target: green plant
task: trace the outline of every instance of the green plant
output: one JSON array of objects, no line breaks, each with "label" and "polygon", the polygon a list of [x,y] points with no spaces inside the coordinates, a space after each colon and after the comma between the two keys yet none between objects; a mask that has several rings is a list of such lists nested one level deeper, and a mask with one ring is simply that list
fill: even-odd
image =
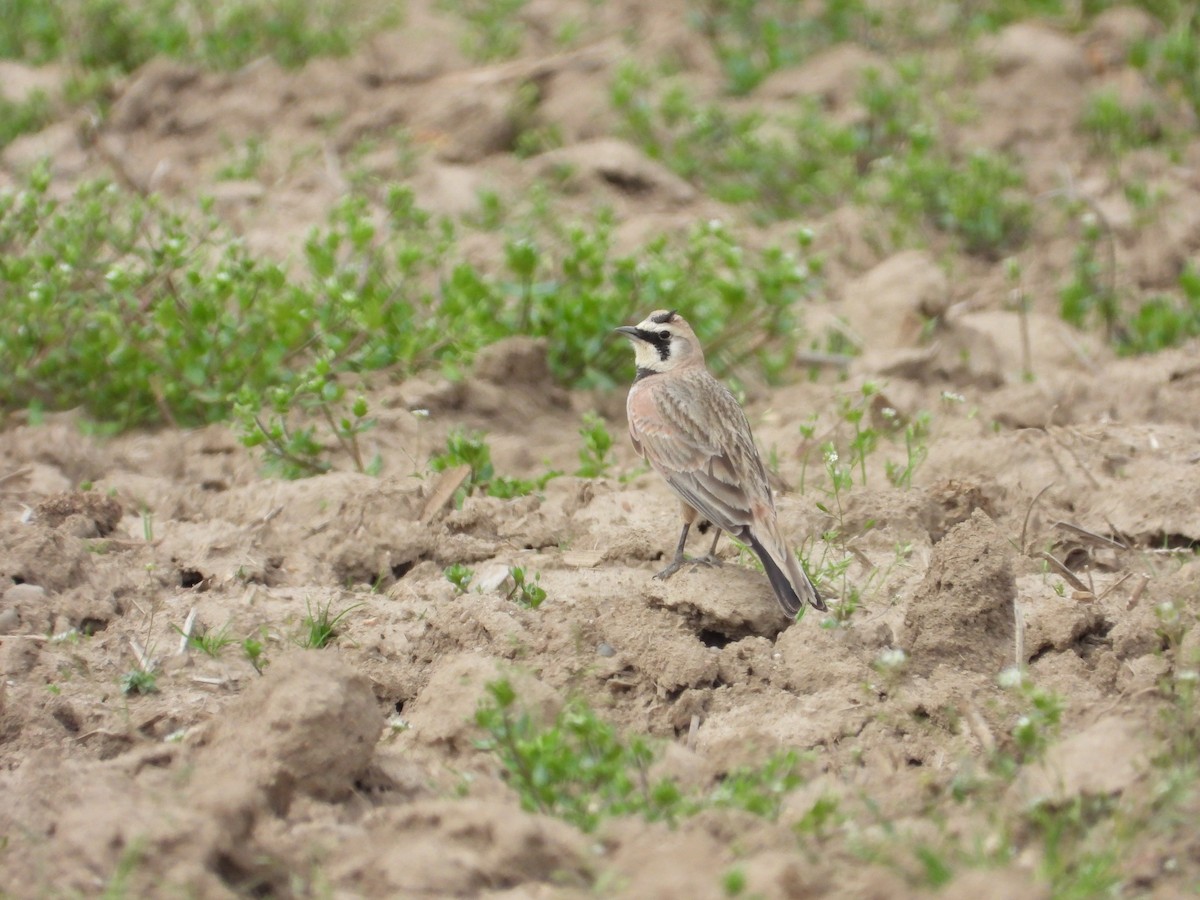
[{"label": "green plant", "polygon": [[1200,115],[1200,14],[1194,4],[1170,0],[1166,0],[1151,11],[1156,13],[1166,26],[1162,32],[1136,43],[1130,50],[1130,63],[1146,71],[1161,84],[1171,87]]},{"label": "green plant", "polygon": [[524,569],[518,566],[514,566],[509,569],[509,574],[513,582],[513,587],[508,594],[508,599],[515,601],[519,605],[528,609],[537,609],[546,598],[546,592],[540,585],[540,573],[535,574],[532,581],[528,580]]},{"label": "green plant", "polygon": [[[382,457],[378,455],[365,462],[358,437],[376,426],[376,420],[370,416],[366,398],[360,394],[350,401],[335,372],[335,356],[327,350],[286,384],[266,389],[266,402],[271,412],[265,421],[262,416],[263,399],[247,388],[240,391],[234,404],[234,413],[239,421],[242,443],[248,447],[264,447],[264,460],[286,478],[297,478],[327,472],[334,466],[327,458],[331,450],[321,438],[331,438],[359,472],[378,474],[382,467]],[[317,415],[324,426],[324,433],[319,432],[316,425],[289,427],[289,421],[296,418],[298,412],[307,419]]]},{"label": "green plant", "polygon": [[252,635],[243,639],[241,643],[241,647],[245,656],[258,674],[262,675],[267,662],[264,655],[265,649],[263,641]]},{"label": "green plant", "polygon": [[470,582],[474,575],[473,570],[462,564],[456,563],[445,569],[444,574],[448,581],[456,588],[458,593],[464,593],[468,590]]},{"label": "green plant", "polygon": [[1200,268],[1189,262],[1179,276],[1179,300],[1166,296],[1152,297],[1139,305],[1133,315],[1126,320],[1122,329],[1123,339],[1118,348],[1122,353],[1150,353],[1179,344],[1200,334]]},{"label": "green plant", "polygon": [[649,769],[657,754],[645,737],[622,738],[580,699],[569,701],[551,724],[540,726],[520,707],[515,690],[507,679],[488,683],[486,696],[477,709],[474,721],[487,733],[477,746],[497,756],[524,809],[558,816],[585,831],[593,831],[604,818],[623,815],[639,815],[648,820],[673,820],[715,807],[743,809],[766,818],[776,817],[783,797],[800,783],[797,757],[793,752],[771,757],[762,767],[735,770],[709,793],[689,796],[669,779],[652,780]]},{"label": "green plant", "polygon": [[1027,237],[1032,221],[1032,207],[1021,170],[1005,157],[990,151],[978,150],[961,159],[954,158],[938,147],[931,132],[914,129],[906,150],[880,166],[883,185],[882,200],[902,221],[911,223],[923,219],[943,231],[959,238],[966,252],[998,260],[1021,245]]},{"label": "green plant", "polygon": [[599,478],[606,477],[614,462],[612,450],[613,438],[602,418],[594,412],[586,412],[583,418],[583,423],[579,431],[583,441],[583,447],[579,450],[580,467],[575,473],[578,477],[589,478]]},{"label": "green plant", "polygon": [[281,65],[296,67],[319,55],[345,55],[359,38],[397,20],[394,12],[355,3],[352,8],[292,0],[237,0],[196,10],[169,0],[153,0],[133,6],[112,0],[49,1],[13,0],[0,27],[0,57],[14,57],[39,63],[62,59],[84,69],[130,72],[155,55],[165,55],[226,69],[237,68],[265,54],[274,57]]},{"label": "green plant", "polygon": [[43,91],[33,91],[22,101],[12,101],[0,95],[0,150],[22,134],[37,132],[49,123],[52,112],[51,102]]},{"label": "green plant", "polygon": [[897,488],[911,489],[913,476],[928,455],[927,443],[930,432],[931,415],[926,411],[921,410],[905,424],[903,434],[906,457],[902,464],[889,460],[885,462],[885,472],[890,483]]},{"label": "green plant", "polygon": [[875,20],[864,0],[832,0],[810,9],[789,0],[689,0],[690,18],[694,26],[711,44],[724,69],[728,88],[734,94],[747,94],[772,72],[801,62],[814,52],[836,43],[863,36]]},{"label": "green plant", "polygon": [[248,180],[257,178],[264,159],[263,141],[259,138],[251,137],[238,148],[231,148],[233,159],[219,168],[216,174],[217,180]]},{"label": "green plant", "polygon": [[740,867],[734,867],[727,871],[722,877],[722,888],[726,897],[736,897],[741,895],[745,889],[747,881],[745,871]]},{"label": "green plant", "polygon": [[158,691],[156,672],[149,668],[135,667],[123,675],[121,679],[121,692],[125,695],[135,694],[140,695],[147,695]]},{"label": "green plant", "polygon": [[1040,688],[1019,669],[1011,668],[1001,673],[1000,682],[1002,687],[1016,694],[1027,706],[1027,710],[1019,715],[1011,731],[1014,755],[1010,758],[1002,758],[998,760],[1002,771],[1013,772],[1015,767],[1041,758],[1050,744],[1057,738],[1064,709],[1064,700],[1055,693]]},{"label": "green plant", "polygon": [[470,473],[456,495],[456,504],[461,505],[462,499],[477,490],[489,496],[505,499],[526,495],[542,489],[547,482],[561,473],[554,471],[549,471],[535,479],[529,480],[497,475],[491,459],[491,451],[483,434],[455,427],[448,436],[445,450],[431,458],[430,467],[435,473],[464,464],[470,468]]},{"label": "green plant", "polygon": [[350,612],[365,604],[359,603],[351,604],[336,615],[332,615],[332,599],[323,606],[318,604],[315,612],[310,603],[306,602],[307,613],[301,623],[302,635],[298,642],[300,646],[309,649],[321,649],[327,646],[338,636],[338,626]]},{"label": "green plant", "polygon": [[[1083,328],[1093,316],[1100,317],[1108,341],[1116,340],[1121,316],[1120,304],[1115,284],[1115,261],[1111,234],[1107,233],[1102,222],[1094,213],[1086,212],[1080,216],[1081,236],[1073,256],[1072,280],[1059,291],[1061,317],[1074,327]],[[1106,249],[1106,265],[1102,265],[1096,254],[1103,238]]]},{"label": "green plant", "polygon": [[524,34],[524,25],[519,15],[528,0],[439,0],[438,7],[456,14],[468,24],[469,28],[462,40],[462,50],[469,57],[478,62],[487,62],[514,57],[520,52]]},{"label": "green plant", "polygon": [[120,427],[158,421],[192,425],[225,417],[228,395],[243,386],[258,390],[274,382],[289,353],[306,339],[307,325],[295,319],[292,301],[281,292],[285,277],[278,267],[252,261],[239,241],[224,238],[216,249],[207,245],[225,235],[213,217],[190,223],[155,200],[129,195],[104,182],[82,183],[66,200],[53,199],[47,169],[37,168],[20,191],[0,191],[0,274],[7,313],[24,326],[0,331],[0,406],[76,406]]},{"label": "green plant", "polygon": [[[187,646],[201,652],[214,659],[219,658],[225,647],[237,641],[230,633],[230,627],[228,623],[218,630],[207,630],[187,635]],[[172,626],[175,631],[181,635],[185,634],[183,629],[177,626]]]},{"label": "green plant", "polygon": [[1159,143],[1164,136],[1163,124],[1154,105],[1146,102],[1131,106],[1125,105],[1114,91],[1104,90],[1092,94],[1088,99],[1080,118],[1080,126],[1089,136],[1096,150],[1110,156],[1118,156],[1130,150]]}]

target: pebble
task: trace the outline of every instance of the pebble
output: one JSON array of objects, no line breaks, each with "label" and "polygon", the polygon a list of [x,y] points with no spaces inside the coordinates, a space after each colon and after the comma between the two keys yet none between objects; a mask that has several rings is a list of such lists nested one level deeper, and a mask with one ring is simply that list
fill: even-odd
[{"label": "pebble", "polygon": [[0,612],[0,634],[14,634],[18,632],[20,625],[20,617],[15,608],[8,608]]},{"label": "pebble", "polygon": [[602,657],[613,657],[616,651],[611,645],[606,642],[601,642],[597,648],[597,653]]}]

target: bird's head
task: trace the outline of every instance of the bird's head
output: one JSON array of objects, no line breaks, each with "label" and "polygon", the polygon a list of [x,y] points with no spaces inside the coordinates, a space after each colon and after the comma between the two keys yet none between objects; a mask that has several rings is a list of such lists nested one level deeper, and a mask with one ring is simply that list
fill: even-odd
[{"label": "bird's head", "polygon": [[636,326],[621,326],[614,330],[629,338],[633,344],[637,369],[639,377],[666,372],[688,365],[704,364],[703,351],[690,325],[673,310],[656,310]]}]

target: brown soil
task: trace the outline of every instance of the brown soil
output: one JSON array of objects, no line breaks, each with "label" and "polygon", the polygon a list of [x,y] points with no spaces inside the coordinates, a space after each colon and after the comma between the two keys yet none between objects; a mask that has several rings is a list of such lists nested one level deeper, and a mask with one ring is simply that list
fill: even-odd
[{"label": "brown soil", "polygon": [[[830,286],[812,321],[842,316],[865,347],[846,375],[755,392],[747,406],[760,446],[778,453],[781,527],[818,558],[828,528],[818,450],[797,429],[816,414],[816,436],[836,433],[838,402],[873,380],[901,419],[932,410],[929,456],[907,491],[888,486],[883,464],[904,450],[886,441],[846,499],[843,522],[861,605],[836,628],[812,614],[786,628],[764,577],[725,548],[725,567],[685,569],[665,584],[650,579],[677,537],[677,506],[658,477],[552,480],[542,495],[510,501],[476,497],[422,519],[436,480],[422,466],[455,424],[487,429],[498,471],[518,476],[576,467],[581,413],[599,405],[621,439],[616,472],[637,472],[617,398],[567,393],[551,385],[541,343],[514,339],[491,348],[462,383],[427,375],[372,394],[381,423],[366,439],[387,463],[381,478],[343,472],[292,482],[271,479],[228,429],[168,430],[97,440],[68,412],[32,426],[10,418],[0,447],[0,893],[16,897],[94,895],[117,884],[131,896],[723,896],[722,875],[740,866],[748,895],[901,897],[922,882],[912,847],[986,827],[986,816],[949,801],[952,786],[1007,748],[1022,705],[996,678],[1016,661],[1066,701],[1061,744],[1014,783],[1004,802],[1016,808],[1038,797],[1151,796],[1164,704],[1157,685],[1181,660],[1165,650],[1155,606],[1174,600],[1189,627],[1200,611],[1200,567],[1186,549],[1199,540],[1200,345],[1129,360],[1056,321],[1055,300],[1077,238],[1047,213],[1021,259],[1032,312],[1032,381],[1022,378],[1020,331],[1001,266],[940,251],[895,251],[861,211],[843,208],[814,223]],[[422,205],[439,212],[471,212],[481,186],[515,197],[565,161],[575,168],[563,209],[615,208],[622,243],[710,217],[743,219],[615,137],[606,85],[627,50],[617,36],[636,32],[644,60],[673,54],[698,93],[717,92],[717,62],[685,21],[682,4],[529,3],[528,52],[515,62],[474,68],[459,53],[459,25],[412,2],[408,29],[379,36],[356,56],[287,73],[266,62],[223,76],[156,61],[128,79],[94,145],[69,122],[17,141],[2,155],[0,182],[47,152],[61,184],[98,172],[184,200],[212,192],[219,212],[260,251],[286,258],[347,189],[338,161],[359,139],[405,126],[420,144],[413,172],[399,173],[393,151],[363,161],[373,175],[410,181]],[[1018,24],[994,39],[995,70],[969,88],[982,113],[959,140],[1019,153],[1035,192],[1056,188],[1065,169],[1116,225],[1120,277],[1141,289],[1165,288],[1200,250],[1200,144],[1193,138],[1181,166],[1150,150],[1124,160],[1164,192],[1154,220],[1137,222],[1122,194],[1122,174],[1091,155],[1077,119],[1091,89],[1136,80],[1115,49],[1146,23],[1127,10],[1079,36]],[[495,676],[512,677],[524,701],[545,718],[578,694],[620,728],[666,742],[662,771],[700,788],[783,747],[805,752],[807,783],[788,798],[778,822],[713,810],[672,827],[623,819],[588,837],[560,821],[522,810],[491,757],[476,748],[472,712]],[[854,116],[851,82],[877,55],[849,45],[774,76],[753,96],[766,106],[815,92],[835,114]],[[1200,883],[1200,837],[1138,838],[1120,873],[1130,889],[1166,897]],[[1038,896],[1038,843],[995,871],[958,873],[952,896]],[[538,120],[559,127],[566,147],[522,162],[512,154],[514,93],[530,80],[539,86]],[[235,644],[218,658],[180,650],[179,629],[194,611],[196,630],[261,636],[269,664],[261,677]],[[226,147],[263,136],[266,173],[256,182],[215,181]],[[295,647],[306,609],[352,607],[334,644],[318,652]],[[865,812],[820,838],[792,832],[822,796]],[[502,575],[514,563],[540,575],[549,599],[531,611],[506,599]],[[159,664],[157,693],[123,696],[119,683],[142,651]],[[585,15],[597,40],[563,54],[553,47],[558,24]],[[457,595],[442,571],[464,562],[493,590]],[[863,856],[855,849],[884,837],[890,826],[897,857]],[[889,674],[876,663],[891,648],[907,651],[908,666]],[[922,341],[921,322],[937,314],[945,324],[933,342]],[[771,233],[739,223],[750,244]],[[1177,654],[1200,650],[1193,627]],[[1047,573],[1044,551],[1070,570]],[[25,71],[31,85],[62,74]]]}]

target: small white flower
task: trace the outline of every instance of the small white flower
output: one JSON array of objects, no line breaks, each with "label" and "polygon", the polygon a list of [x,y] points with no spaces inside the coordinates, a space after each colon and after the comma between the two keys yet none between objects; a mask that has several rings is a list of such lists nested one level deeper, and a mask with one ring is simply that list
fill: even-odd
[{"label": "small white flower", "polygon": [[1002,688],[1009,689],[1020,687],[1024,680],[1023,674],[1017,667],[1010,667],[1003,670],[998,677],[998,683]]}]

